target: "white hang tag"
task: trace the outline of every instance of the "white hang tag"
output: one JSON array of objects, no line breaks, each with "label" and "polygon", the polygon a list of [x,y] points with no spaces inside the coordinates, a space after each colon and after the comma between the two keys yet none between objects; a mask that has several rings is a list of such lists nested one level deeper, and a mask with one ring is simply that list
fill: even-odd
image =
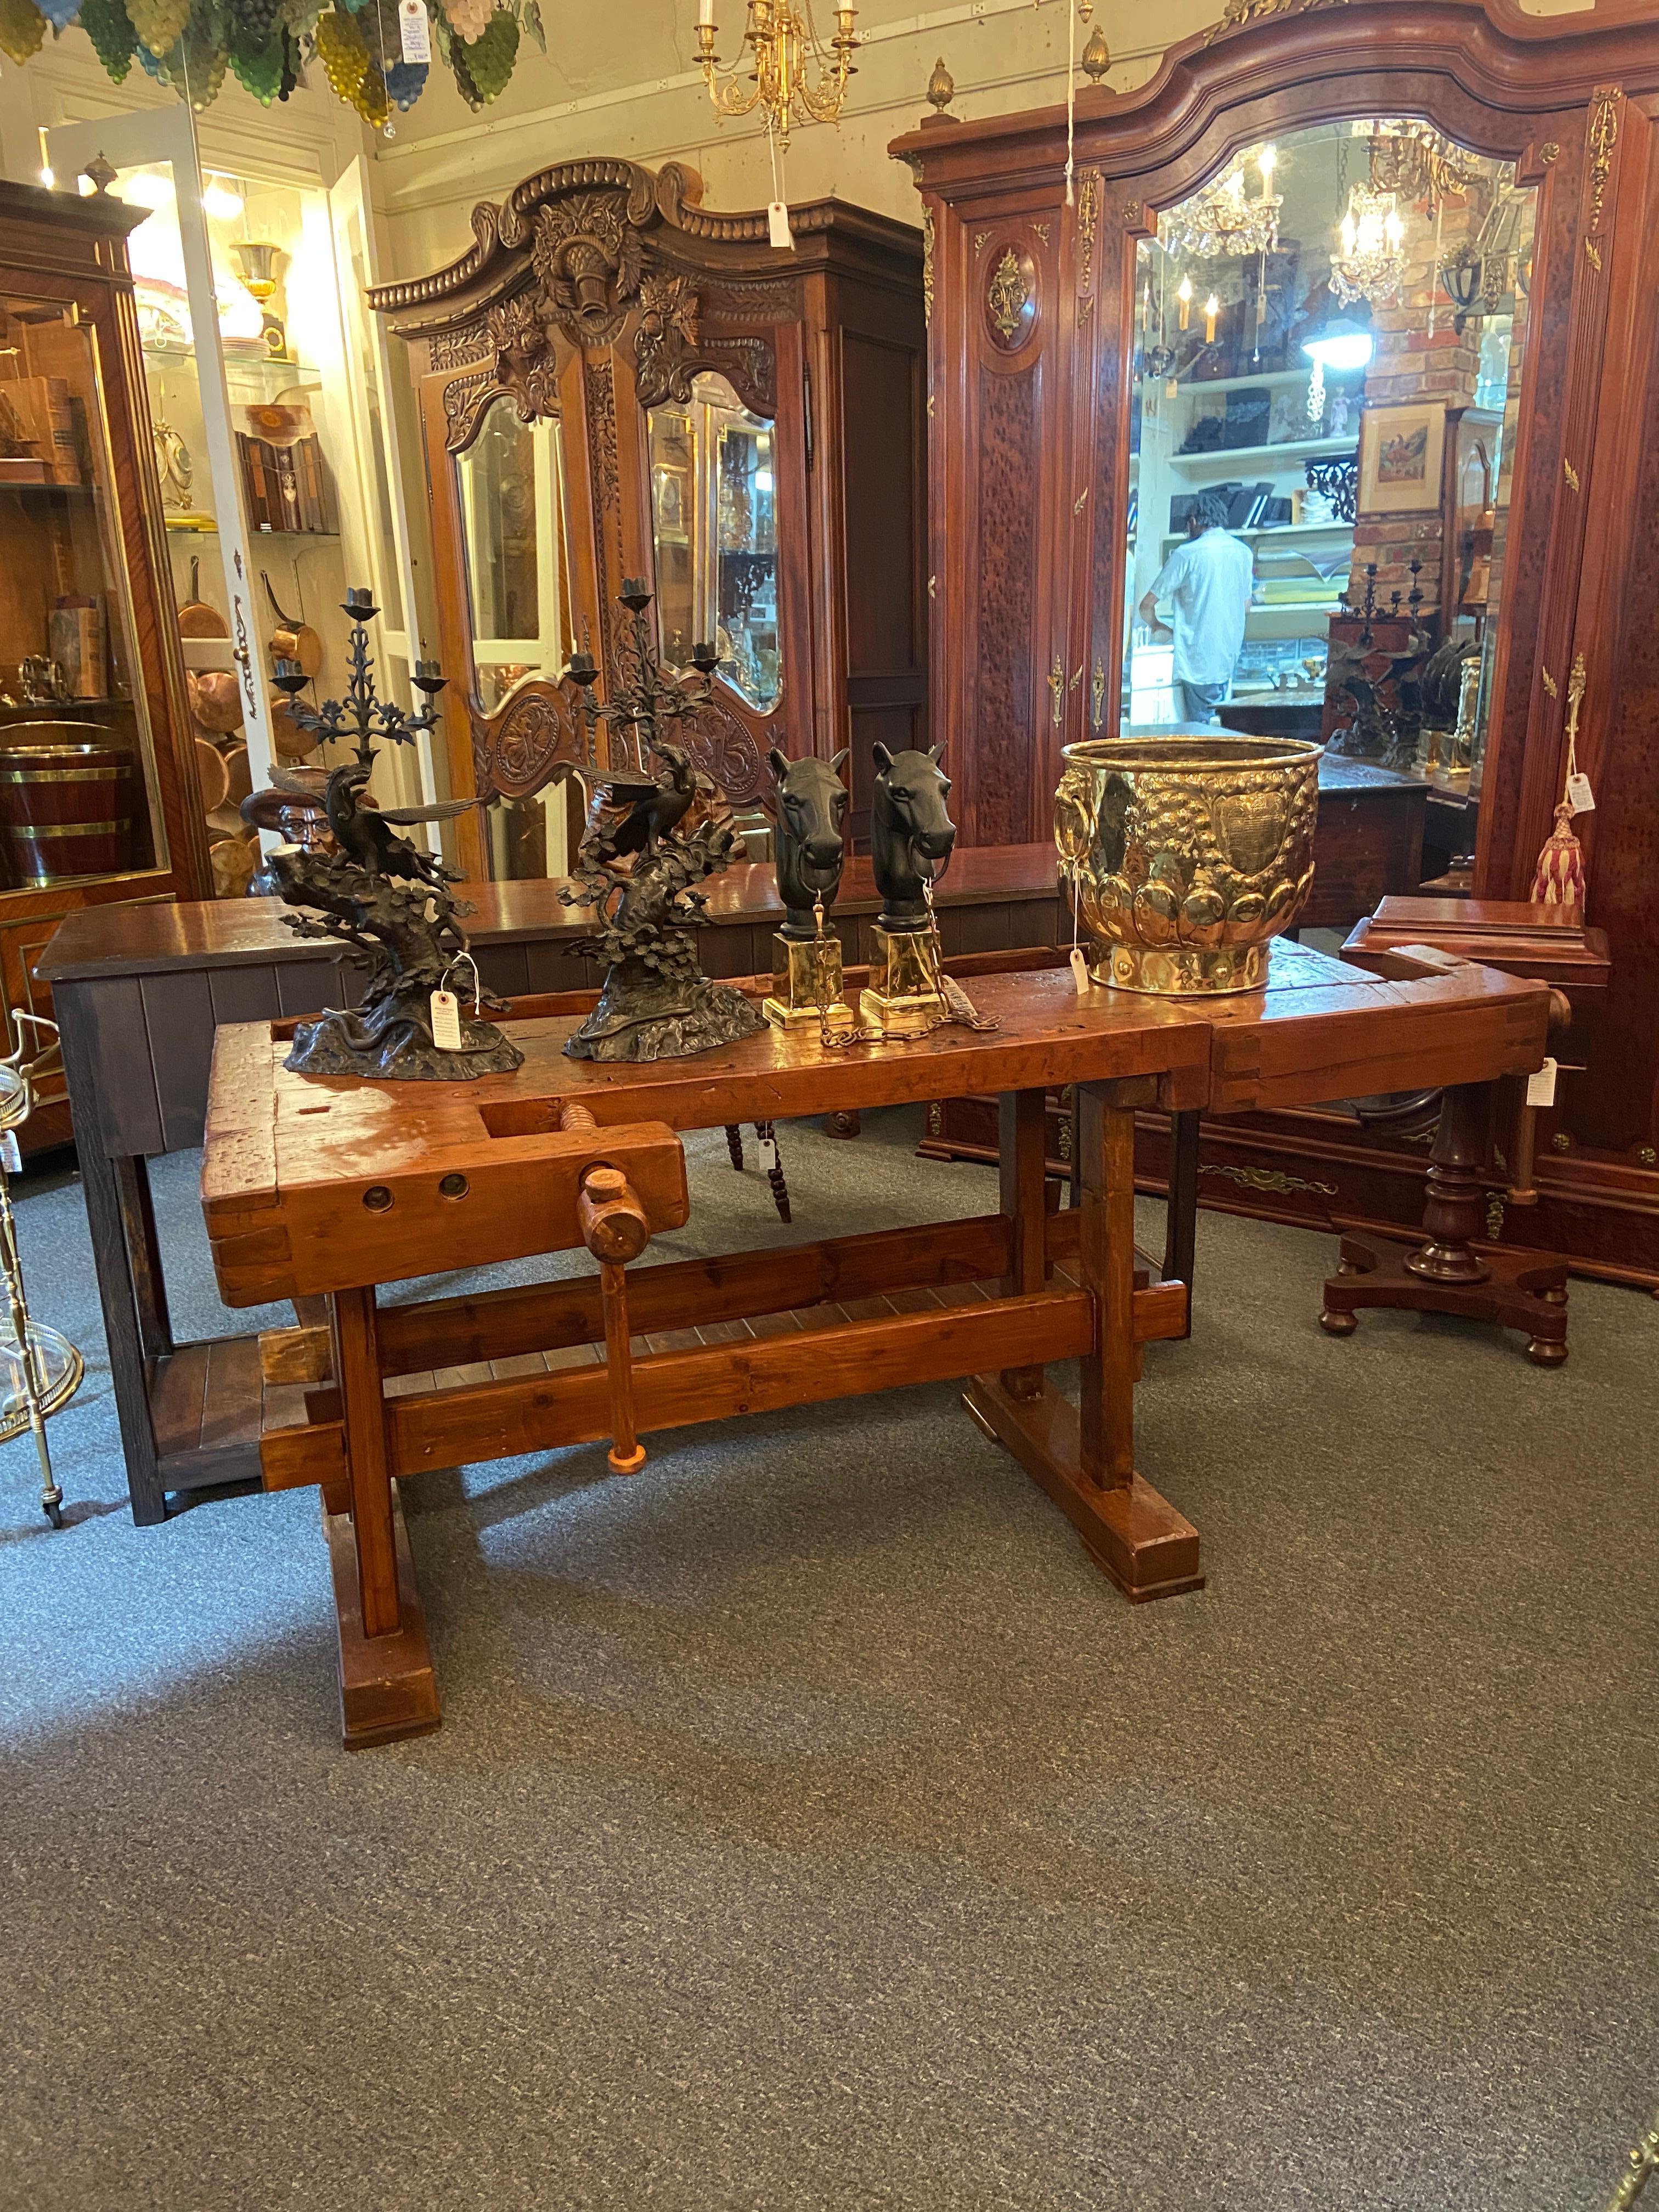
[{"label": "white hang tag", "polygon": [[1086,994],[1091,985],[1086,955],[1080,946],[1075,945],[1071,950],[1069,961],[1077,994],[1081,996]]},{"label": "white hang tag", "polygon": [[434,1045],[441,1050],[460,1051],[463,1048],[459,1002],[454,994],[443,988],[432,993],[430,1003],[432,1031]]},{"label": "white hang tag", "polygon": [[20,1148],[15,1129],[9,1128],[0,1133],[0,1164],[9,1174],[21,1175],[22,1164]]},{"label": "white hang tag", "polygon": [[430,58],[429,22],[424,0],[401,0],[398,14],[402,60],[407,64],[427,64]]},{"label": "white hang tag", "polygon": [[1529,1107],[1549,1108],[1554,1102],[1558,1062],[1554,1058],[1547,1058],[1539,1070],[1528,1075],[1525,1103]]},{"label": "white hang tag", "polygon": [[1574,815],[1589,812],[1595,810],[1595,802],[1589,781],[1583,772],[1576,772],[1566,778],[1565,798]]},{"label": "white hang tag", "polygon": [[781,200],[769,203],[767,209],[770,246],[775,249],[791,250],[794,243],[789,222],[787,204]]},{"label": "white hang tag", "polygon": [[778,1146],[775,1139],[761,1139],[758,1146],[760,1164],[763,1170],[769,1173],[776,1169],[779,1164]]}]

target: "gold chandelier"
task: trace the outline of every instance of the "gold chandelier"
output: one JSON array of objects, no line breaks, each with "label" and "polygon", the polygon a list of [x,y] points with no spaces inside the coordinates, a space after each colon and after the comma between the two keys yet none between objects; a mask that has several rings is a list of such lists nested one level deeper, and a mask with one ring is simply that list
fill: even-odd
[{"label": "gold chandelier", "polygon": [[[1277,149],[1267,143],[1250,155],[1239,156],[1222,175],[1173,210],[1173,243],[1177,249],[1203,259],[1225,256],[1239,258],[1275,251],[1279,241],[1279,218],[1283,199],[1273,191]],[[1254,161],[1261,179],[1261,192],[1253,198],[1247,192],[1246,164]]]},{"label": "gold chandelier", "polygon": [[1356,183],[1352,188],[1346,210],[1339,226],[1337,251],[1333,253],[1329,284],[1342,305],[1348,306],[1363,300],[1374,304],[1397,294],[1405,270],[1404,223],[1397,210],[1396,194]]},{"label": "gold chandelier", "polygon": [[789,0],[749,0],[743,48],[753,57],[746,83],[733,71],[722,81],[715,52],[714,0],[698,0],[697,24],[701,64],[714,107],[723,116],[739,117],[765,106],[768,132],[781,150],[787,149],[792,125],[800,121],[834,121],[840,113],[859,40],[853,27],[856,9],[845,0],[835,9],[836,30],[826,46],[816,31],[809,0],[803,0],[799,10]]}]

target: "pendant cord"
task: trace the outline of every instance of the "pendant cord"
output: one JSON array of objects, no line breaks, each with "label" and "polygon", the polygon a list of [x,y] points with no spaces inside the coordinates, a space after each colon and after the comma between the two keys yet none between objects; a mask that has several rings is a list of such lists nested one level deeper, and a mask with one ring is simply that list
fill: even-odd
[{"label": "pendant cord", "polygon": [[1065,205],[1074,206],[1074,102],[1075,99],[1077,9],[1074,0],[1066,0],[1068,27],[1068,54],[1066,102],[1066,153],[1065,167]]}]

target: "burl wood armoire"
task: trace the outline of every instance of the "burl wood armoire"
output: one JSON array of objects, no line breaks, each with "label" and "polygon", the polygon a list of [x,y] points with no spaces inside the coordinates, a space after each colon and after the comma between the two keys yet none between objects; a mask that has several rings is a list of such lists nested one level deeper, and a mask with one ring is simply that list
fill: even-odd
[{"label": "burl wood armoire", "polygon": [[[1192,489],[1227,473],[1292,495],[1247,447],[1280,434],[1279,406],[1309,410],[1284,427],[1308,459],[1364,459],[1365,412],[1385,401],[1481,398],[1480,316],[1503,311],[1495,405],[1504,408],[1502,461],[1487,498],[1491,581],[1481,586],[1477,897],[1525,900],[1565,783],[1569,714],[1582,692],[1577,751],[1596,803],[1575,820],[1588,874],[1588,917],[1611,941],[1612,988],[1575,1020],[1554,1105],[1540,1128],[1537,1206],[1507,1211],[1500,1163],[1486,1224],[1492,1239],[1561,1251],[1599,1275],[1659,1285],[1659,11],[1619,0],[1570,16],[1530,16],[1509,0],[1228,0],[1220,21],[1166,53],[1149,81],[1124,94],[1079,88],[1069,202],[1065,108],[924,125],[893,144],[916,177],[929,250],[933,732],[947,744],[968,837],[1013,843],[1047,836],[1061,744],[1129,719],[1140,554],[1179,536],[1182,509],[1141,513],[1141,476],[1157,437]],[[1288,317],[1337,314],[1328,286],[1275,307],[1276,258],[1217,252],[1215,236],[1269,189],[1284,195],[1283,227],[1331,245],[1355,185],[1389,187],[1388,204],[1430,241],[1398,296],[1428,304],[1424,346],[1451,348],[1444,377],[1399,338],[1401,305],[1373,313],[1378,368],[1401,372],[1334,414]],[[1340,1109],[1206,1123],[1200,1166],[1205,1200],[1322,1225],[1334,1216],[1415,1224],[1428,1133],[1413,1150]],[[1399,560],[1435,531],[1425,493],[1370,493],[1376,540]],[[1208,339],[1236,345],[1210,400],[1192,400]],[[1330,510],[1310,505],[1298,475],[1289,520],[1316,549]],[[1328,165],[1324,197],[1294,200],[1316,160]],[[1149,1127],[1142,1167],[1157,1182],[1162,1139]],[[1406,441],[1387,455],[1390,483],[1412,465]],[[1245,430],[1244,388],[1260,389],[1261,423]],[[1471,330],[1455,295],[1480,288]]]},{"label": "burl wood armoire", "polygon": [[924,337],[919,231],[832,199],[792,209],[793,249],[770,246],[766,215],[705,210],[695,173],[598,159],[551,167],[474,213],[475,246],[450,267],[370,295],[414,350],[429,484],[453,792],[499,794],[507,804],[466,821],[459,858],[470,873],[509,876],[563,872],[567,824],[538,801],[558,762],[585,757],[578,690],[562,674],[571,652],[589,644],[605,682],[619,670],[615,599],[624,578],[643,578],[654,592],[664,661],[684,667],[695,642],[716,644],[715,706],[696,731],[701,763],[739,808],[769,793],[769,747],[827,757],[850,744],[854,833],[868,805],[872,745],[921,743],[926,720]]}]

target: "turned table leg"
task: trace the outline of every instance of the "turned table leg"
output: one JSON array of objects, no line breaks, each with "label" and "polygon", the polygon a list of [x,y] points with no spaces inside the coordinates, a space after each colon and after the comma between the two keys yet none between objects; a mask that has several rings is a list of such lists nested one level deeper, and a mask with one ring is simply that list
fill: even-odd
[{"label": "turned table leg", "polygon": [[1328,1334],[1353,1334],[1360,1309],[1389,1307],[1444,1313],[1498,1323],[1526,1332],[1528,1356],[1540,1365],[1558,1365],[1567,1358],[1566,1262],[1540,1252],[1512,1249],[1477,1254],[1471,1241],[1481,1230],[1491,1152],[1494,1085],[1485,1084],[1453,1086],[1445,1091],[1427,1178],[1422,1236],[1414,1241],[1382,1237],[1340,1221],[1339,1273],[1326,1280],[1320,1323]]},{"label": "turned table leg", "polygon": [[440,1716],[434,1679],[402,1509],[392,1478],[374,1289],[370,1287],[337,1291],[332,1300],[335,1375],[341,1401],[349,1492],[349,1512],[325,1512],[338,1624],[343,1736],[348,1748],[393,1740],[436,1728]]}]

